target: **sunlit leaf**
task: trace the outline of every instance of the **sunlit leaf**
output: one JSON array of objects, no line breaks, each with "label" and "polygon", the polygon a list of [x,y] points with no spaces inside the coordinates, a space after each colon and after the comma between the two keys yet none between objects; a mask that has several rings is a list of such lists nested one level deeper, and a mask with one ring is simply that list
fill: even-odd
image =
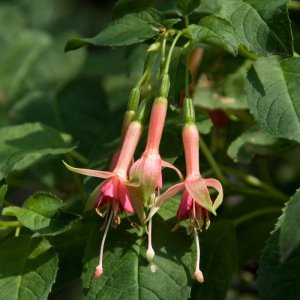
[{"label": "sunlit leaf", "polygon": [[92,38],[84,38],[86,39],[75,38],[68,41],[65,48],[66,51],[76,49],[88,44],[99,46],[127,46],[133,44],[140,43],[144,41],[153,37],[159,33],[160,29],[160,16],[157,11],[153,10],[150,10],[137,13],[132,13],[124,16],[118,19],[113,22],[96,36]]},{"label": "sunlit leaf", "polygon": [[64,211],[63,208],[63,201],[59,199],[55,196],[51,194],[41,192],[35,194],[27,199],[24,203],[22,207],[11,206],[4,208],[2,214],[8,216],[15,216],[22,225],[32,230],[33,231],[43,235],[55,235],[63,232],[69,229],[75,222],[79,220],[79,217]]}]

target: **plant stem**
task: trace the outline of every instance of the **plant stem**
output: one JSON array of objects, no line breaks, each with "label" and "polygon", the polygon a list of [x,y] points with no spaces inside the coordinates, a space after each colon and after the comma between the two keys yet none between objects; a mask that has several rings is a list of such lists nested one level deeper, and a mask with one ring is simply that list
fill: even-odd
[{"label": "plant stem", "polygon": [[181,31],[179,32],[178,32],[173,41],[169,50],[169,51],[165,65],[163,71],[164,74],[168,74],[169,69],[172,55],[176,44],[178,40],[182,33]]},{"label": "plant stem", "polygon": [[166,46],[167,34],[166,34],[163,39],[162,43],[161,54],[161,63],[160,67],[162,71],[163,70],[165,65],[165,60],[166,60],[165,56],[166,52]]},{"label": "plant stem", "polygon": [[283,193],[272,186],[262,181],[258,178],[252,175],[246,174],[241,171],[237,169],[221,166],[221,168],[225,171],[229,173],[234,174],[244,181],[245,183],[255,187],[260,188],[264,190],[264,192],[268,192],[269,197],[274,197],[277,199],[283,201],[281,202],[286,202],[289,198],[288,196]]},{"label": "plant stem", "polygon": [[243,56],[251,60],[255,61],[260,57],[255,54],[249,51],[244,47],[246,46],[241,45],[239,48],[239,55]]},{"label": "plant stem", "polygon": [[18,221],[0,221],[0,227],[20,227],[21,225],[22,224]]},{"label": "plant stem", "polygon": [[283,201],[282,197],[281,196],[279,197],[273,194],[267,193],[265,192],[267,191],[262,191],[260,190],[242,186],[232,185],[228,185],[227,187],[227,191],[229,194],[238,195],[251,196],[255,197],[259,197],[276,200],[282,205]]},{"label": "plant stem", "polygon": [[203,153],[211,167],[215,173],[217,177],[222,183],[222,184],[227,185],[228,183],[228,181],[223,174],[217,163],[211,153],[203,139],[200,137],[199,141],[200,147]]},{"label": "plant stem", "polygon": [[234,220],[234,226],[236,227],[242,224],[250,221],[253,219],[269,214],[278,214],[281,212],[281,208],[279,207],[270,207],[268,208],[263,208],[259,210],[257,210],[241,216],[238,218]]}]

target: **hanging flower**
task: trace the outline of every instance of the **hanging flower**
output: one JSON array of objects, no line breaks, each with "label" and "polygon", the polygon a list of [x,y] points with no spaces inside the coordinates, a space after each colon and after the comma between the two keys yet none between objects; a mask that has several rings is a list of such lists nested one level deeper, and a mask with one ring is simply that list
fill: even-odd
[{"label": "hanging flower", "polygon": [[[167,99],[162,97],[157,97],[154,102],[152,108],[149,126],[146,148],[140,159],[137,160],[132,166],[130,170],[130,178],[132,182],[137,182],[139,187],[131,187],[130,192],[135,199],[139,199],[138,203],[143,202],[146,207],[150,207],[154,204],[155,198],[155,192],[159,192],[162,187],[162,167],[168,167],[174,169],[182,179],[182,176],[179,170],[169,163],[162,160],[159,153],[159,147],[167,111]],[[155,253],[152,246],[152,220],[150,219],[148,229],[148,246],[146,256],[149,262],[153,260]]]},{"label": "hanging flower", "polygon": [[131,122],[126,133],[116,166],[112,172],[75,168],[70,166],[64,162],[65,166],[71,171],[84,175],[106,179],[99,187],[99,195],[94,206],[98,209],[100,207],[105,207],[107,215],[106,226],[103,237],[100,250],[99,264],[96,268],[95,275],[96,278],[100,277],[103,272],[103,268],[102,264],[104,245],[109,226],[111,225],[113,219],[117,220],[117,215],[122,212],[125,211],[132,214],[137,213],[140,218],[144,218],[143,206],[136,203],[130,196],[128,189],[128,187],[133,185],[128,180],[128,170],[133,157],[134,152],[141,135],[142,130],[142,126],[139,122],[135,121]]},{"label": "hanging flower", "polygon": [[[200,230],[204,224],[207,226],[209,225],[209,217],[210,213],[216,215],[216,210],[222,202],[223,196],[223,191],[221,183],[215,179],[206,179],[202,178],[199,169],[199,136],[197,128],[194,123],[186,123],[183,129],[183,141],[185,153],[187,175],[184,181],[171,187],[157,199],[155,205],[151,210],[148,219],[152,217],[163,204],[166,200],[181,191],[183,191],[179,207],[177,213],[178,220],[190,219],[192,228],[193,228],[197,247],[197,258],[194,276],[200,282],[204,281],[203,275],[200,269],[200,247],[198,235],[198,230]],[[216,199],[212,202],[208,188],[209,187],[214,188],[218,193]]]}]

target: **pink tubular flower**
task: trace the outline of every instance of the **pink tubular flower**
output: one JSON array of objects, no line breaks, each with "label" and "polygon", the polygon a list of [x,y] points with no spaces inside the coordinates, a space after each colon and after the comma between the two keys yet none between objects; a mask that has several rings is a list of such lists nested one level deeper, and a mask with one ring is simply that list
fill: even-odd
[{"label": "pink tubular flower", "polygon": [[[199,169],[199,136],[197,128],[194,123],[188,123],[184,126],[182,135],[185,153],[186,167],[187,176],[183,182],[175,185],[170,188],[157,199],[155,205],[151,210],[148,219],[152,217],[165,201],[180,191],[183,191],[180,204],[177,213],[178,220],[190,219],[194,232],[197,249],[197,256],[195,272],[194,274],[196,279],[200,282],[204,281],[203,275],[199,268],[200,262],[200,245],[197,230],[202,228],[204,224],[209,225],[209,214],[211,213],[216,214],[216,210],[222,202],[223,196],[223,191],[221,183],[215,179],[205,179],[201,177]],[[213,187],[218,193],[215,201],[212,201],[207,187]]]},{"label": "pink tubular flower", "polygon": [[173,169],[182,177],[180,171],[168,162],[162,160],[159,153],[159,148],[167,110],[167,99],[160,97],[155,99],[152,109],[149,126],[147,142],[146,148],[140,159],[137,160],[131,167],[129,176],[131,180],[137,179],[139,182],[143,200],[147,206],[151,206],[151,197],[155,192],[156,190],[160,190],[162,186],[162,175],[161,171],[162,167],[168,167]]},{"label": "pink tubular flower", "polygon": [[106,225],[101,245],[100,252],[99,263],[94,274],[96,278],[100,277],[103,271],[102,262],[105,239],[110,225],[113,219],[116,218],[119,213],[126,211],[133,214],[136,212],[140,218],[144,214],[142,206],[132,201],[129,194],[128,188],[132,185],[128,181],[128,172],[129,166],[133,158],[133,155],[142,132],[142,125],[136,121],[130,122],[130,124],[126,133],[116,166],[112,172],[101,171],[86,169],[74,168],[68,165],[64,162],[65,166],[71,171],[84,175],[107,179],[99,186],[100,192],[95,205],[96,208],[101,207],[106,207],[108,211],[110,208],[110,213],[107,214]]},{"label": "pink tubular flower", "polygon": [[[131,194],[135,193],[135,198],[139,198],[144,203],[146,207],[151,207],[154,203],[155,195],[155,191],[159,191],[162,187],[162,173],[161,171],[162,167],[168,167],[173,169],[178,173],[181,179],[182,176],[179,170],[169,163],[162,160],[159,153],[159,147],[167,111],[167,107],[168,103],[166,98],[159,97],[154,100],[152,108],[149,126],[147,142],[146,148],[140,159],[135,162],[131,167],[129,176],[133,182],[137,180],[139,184],[139,188],[131,188]],[[152,219],[149,220],[148,235],[148,243],[147,258],[149,262],[153,259],[155,254],[152,245],[151,235],[152,233]]]}]

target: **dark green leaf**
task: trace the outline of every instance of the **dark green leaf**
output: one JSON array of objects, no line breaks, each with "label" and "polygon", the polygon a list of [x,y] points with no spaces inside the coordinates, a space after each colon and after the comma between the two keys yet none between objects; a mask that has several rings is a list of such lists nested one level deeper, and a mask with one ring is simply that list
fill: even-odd
[{"label": "dark green leaf", "polygon": [[293,58],[280,60],[275,56],[272,57],[262,58],[255,62],[248,74],[246,82],[246,92],[249,106],[252,113],[261,127],[274,137],[283,137],[289,139],[293,139],[300,142],[300,92],[299,88],[300,84],[300,58]]},{"label": "dark green leaf", "polygon": [[0,89],[4,95],[9,100],[17,96],[23,86],[23,82],[27,77],[35,63],[51,43],[51,37],[47,34],[43,32],[26,30],[24,31],[12,41],[6,48],[3,54],[1,54],[0,61]]},{"label": "dark green leaf", "polygon": [[186,64],[184,63],[185,57],[181,56],[177,56],[171,61],[170,70],[170,86],[169,97],[176,99],[179,99],[182,91],[185,87],[185,82]]},{"label": "dark green leaf", "polygon": [[200,42],[219,47],[223,49],[236,56],[238,52],[239,42],[237,38],[235,29],[229,21],[221,17],[213,15],[203,18],[198,25],[193,24],[188,27],[186,31],[185,31],[187,35],[191,37],[194,42]]},{"label": "dark green leaf", "polygon": [[59,132],[52,128],[39,123],[28,123],[21,125],[4,127],[0,129],[0,180],[6,176],[10,171],[15,170],[24,169],[47,155],[62,154],[71,151],[73,147],[70,146],[71,136]]},{"label": "dark green leaf", "polygon": [[202,0],[179,0],[177,4],[177,8],[178,8],[181,14],[185,16],[190,14],[191,13],[200,5],[201,1]]},{"label": "dark green leaf", "polygon": [[243,133],[236,139],[232,142],[228,148],[227,153],[234,161],[245,163],[249,163],[255,155],[263,155],[275,149],[273,147],[277,140],[266,133],[260,130],[253,129],[247,131]]},{"label": "dark green leaf", "polygon": [[215,300],[224,300],[237,265],[237,248],[235,231],[231,222],[225,221],[220,221],[212,224],[208,230],[200,234],[201,246],[201,266],[204,277],[204,284],[195,283],[192,289],[192,299]]},{"label": "dark green leaf", "polygon": [[146,8],[151,6],[154,1],[155,0],[118,0],[118,1],[115,5],[113,12],[114,16],[117,18],[119,18],[124,15],[131,13],[140,11]]},{"label": "dark green leaf", "polygon": [[173,163],[180,154],[181,154],[183,150],[180,136],[178,136],[177,132],[173,130],[167,129],[163,130],[163,134],[160,146],[160,153],[163,159],[171,163]]},{"label": "dark green leaf", "polygon": [[218,1],[219,7],[219,14],[228,20],[231,21],[236,31],[238,40],[248,49],[254,53],[266,56],[272,53],[287,55],[293,55],[292,37],[287,8],[287,0],[281,0],[266,1],[256,0],[248,0],[244,1],[240,0],[224,0]]},{"label": "dark green leaf", "polygon": [[59,268],[53,289],[55,290],[60,288],[64,285],[80,278],[82,270],[82,258],[84,254],[84,251],[89,234],[90,233],[91,225],[87,218],[73,225],[71,229],[59,235],[55,236],[47,236],[47,238],[53,246],[57,252],[59,256]]},{"label": "dark green leaf", "polygon": [[191,272],[190,274],[191,261],[190,244],[192,240],[187,236],[184,230],[180,230],[172,233],[171,230],[175,223],[170,220],[166,222],[160,217],[156,215],[153,226],[153,246],[156,252],[154,263],[156,266],[156,271],[152,272],[145,258],[145,250],[146,241],[145,236],[141,236],[142,229],[138,230],[129,229],[129,223],[124,219],[121,225],[116,229],[110,229],[108,235],[105,248],[103,274],[98,280],[93,279],[94,270],[98,263],[98,258],[101,234],[99,231],[101,225],[97,222],[91,232],[84,259],[84,271],[82,277],[85,294],[87,299],[125,299],[129,298],[133,300],[159,299],[163,300],[174,299],[188,299],[190,291]]},{"label": "dark green leaf", "polygon": [[258,278],[258,284],[260,295],[260,299],[265,300],[280,300],[284,299],[291,300],[299,298],[300,292],[299,278],[300,276],[300,246],[298,245],[284,262],[280,262],[280,251],[279,247],[280,231],[279,229],[272,233],[272,234],[267,241],[259,263]]},{"label": "dark green leaf", "polygon": [[70,213],[63,211],[63,201],[59,199],[55,196],[47,193],[40,192],[35,194],[27,199],[24,203],[22,208],[13,206],[7,207],[3,210],[3,215],[10,216],[16,216],[18,220],[22,223],[22,225],[40,234],[45,235],[55,235],[63,232],[69,229],[75,222],[79,220],[79,217]]},{"label": "dark green leaf", "polygon": [[281,217],[278,225],[280,228],[279,242],[280,256],[281,261],[286,260],[291,253],[292,253],[294,249],[300,246],[300,230],[299,226],[300,222],[300,188],[289,201],[284,209],[283,213]]},{"label": "dark green leaf", "polygon": [[8,188],[7,184],[3,184],[2,186],[1,184],[0,191],[0,206],[4,205],[3,204],[3,202],[5,198],[6,193]]},{"label": "dark green leaf", "polygon": [[[66,131],[71,134],[75,141],[79,143],[79,149],[84,151],[85,154],[92,149],[97,140],[107,134],[109,127],[108,125],[112,118],[109,109],[105,93],[97,78],[93,79],[84,79],[80,78],[73,81],[64,88],[58,96],[58,107],[59,107],[63,125]],[[128,94],[124,96],[127,100]],[[103,143],[102,138],[100,143]]]},{"label": "dark green leaf", "polygon": [[96,36],[92,38],[87,38],[83,39],[77,38],[69,40],[65,48],[66,51],[76,49],[88,44],[99,46],[126,46],[142,42],[153,37],[159,33],[161,25],[160,24],[160,16],[158,12],[154,10],[150,10],[141,12],[129,14],[122,17],[123,18],[118,19],[113,22]]},{"label": "dark green leaf", "polygon": [[58,266],[58,257],[54,250],[48,242],[42,238],[32,238],[26,235],[18,237],[14,237],[2,243],[0,247],[0,263],[1,267],[0,280],[0,300],[30,300],[35,299],[44,300],[48,299],[48,294],[49,294],[57,272]]}]

